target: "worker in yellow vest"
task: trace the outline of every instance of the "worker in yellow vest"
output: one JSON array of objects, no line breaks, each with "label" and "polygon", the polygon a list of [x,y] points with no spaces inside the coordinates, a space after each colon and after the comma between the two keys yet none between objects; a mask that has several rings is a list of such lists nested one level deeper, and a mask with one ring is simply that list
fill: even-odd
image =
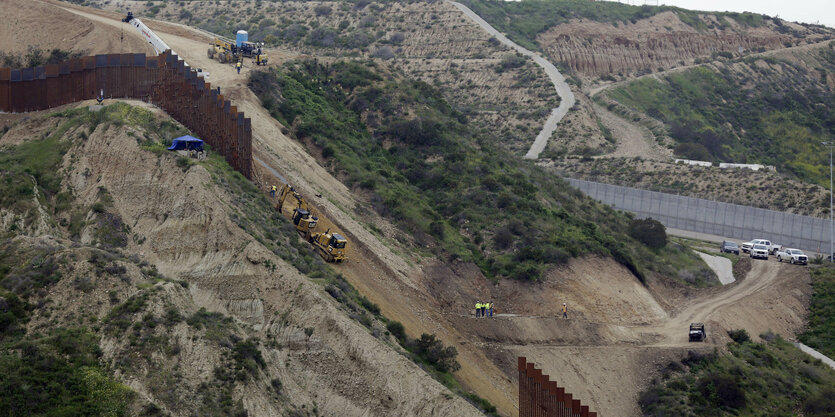
[{"label": "worker in yellow vest", "polygon": [[564,320],[565,319],[567,319],[567,307],[566,303],[563,303],[562,310]]},{"label": "worker in yellow vest", "polygon": [[275,197],[275,195],[277,188],[275,185],[272,185],[270,192],[271,197]]},{"label": "worker in yellow vest", "polygon": [[239,75],[242,67],[242,61],[238,61],[236,64],[237,72]]},{"label": "worker in yellow vest", "polygon": [[492,318],[493,316],[493,302],[491,301],[489,302],[488,303],[488,308],[487,306],[488,312],[488,317]]},{"label": "worker in yellow vest", "polygon": [[477,318],[481,317],[480,316],[480,315],[482,304],[480,301],[477,301],[475,305],[476,317]]}]

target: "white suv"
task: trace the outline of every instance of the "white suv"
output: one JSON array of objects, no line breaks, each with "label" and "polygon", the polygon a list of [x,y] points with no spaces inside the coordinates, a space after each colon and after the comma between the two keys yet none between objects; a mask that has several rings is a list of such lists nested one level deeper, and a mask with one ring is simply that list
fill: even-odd
[{"label": "white suv", "polygon": [[768,259],[769,254],[769,250],[767,246],[758,244],[754,244],[750,250],[750,258],[759,258]]}]

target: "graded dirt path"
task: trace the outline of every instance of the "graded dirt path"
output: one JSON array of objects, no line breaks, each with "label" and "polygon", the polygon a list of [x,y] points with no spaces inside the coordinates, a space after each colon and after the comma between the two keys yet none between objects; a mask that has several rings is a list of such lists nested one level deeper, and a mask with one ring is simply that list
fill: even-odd
[{"label": "graded dirt path", "polygon": [[[456,374],[465,386],[491,401],[504,416],[516,415],[515,356],[526,355],[604,417],[635,416],[638,393],[666,361],[682,358],[687,349],[723,347],[725,340],[723,329],[745,328],[754,336],[770,329],[789,338],[802,326],[809,290],[807,269],[770,262],[756,262],[747,278],[726,287],[709,290],[693,298],[681,296],[673,302],[650,291],[619,265],[610,260],[574,260],[572,267],[550,275],[545,283],[531,284],[507,281],[491,284],[469,266],[426,264],[372,234],[360,222],[369,221],[354,213],[354,207],[362,204],[351,191],[326,171],[300,144],[281,133],[282,126],[262,107],[259,100],[246,86],[249,65],[238,76],[232,67],[207,58],[208,39],[204,33],[181,26],[145,20],[146,23],[192,66],[209,70],[211,83],[252,119],[255,181],[265,188],[284,176],[306,196],[323,195],[311,199],[324,222],[346,233],[352,245],[347,263],[335,266],[361,293],[380,306],[385,316],[403,323],[412,337],[431,332],[458,350],[462,369]],[[494,320],[471,319],[470,302],[485,294],[497,294],[503,313],[519,314]],[[120,15],[57,3],[61,7],[102,26],[121,27]],[[707,322],[710,336],[707,344],[687,344],[685,331],[691,321]],[[556,320],[556,300],[568,299],[575,307],[571,321]],[[270,50],[273,66],[289,55]]]},{"label": "graded dirt path", "polygon": [[663,150],[658,145],[654,143],[654,139],[651,133],[647,128],[631,122],[612,112],[604,107],[594,103],[592,107],[602,123],[612,132],[613,137],[617,139],[617,146],[614,152],[599,156],[599,158],[618,157],[622,157],[629,158],[638,157],[657,160],[669,160],[671,155]]},{"label": "graded dirt path", "polygon": [[524,157],[528,159],[537,159],[546,146],[560,121],[575,104],[575,98],[563,75],[557,69],[554,65],[539,55],[522,47],[509,39],[493,27],[470,9],[462,4],[450,1],[450,3],[460,10],[468,17],[503,44],[532,59],[546,72],[560,98],[560,104],[551,113],[531,147]]}]

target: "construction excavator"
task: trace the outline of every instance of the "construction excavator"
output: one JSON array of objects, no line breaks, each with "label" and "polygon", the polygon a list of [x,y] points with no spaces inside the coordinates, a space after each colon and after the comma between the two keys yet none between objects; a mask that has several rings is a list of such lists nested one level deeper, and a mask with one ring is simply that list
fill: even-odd
[{"label": "construction excavator", "polygon": [[292,195],[297,201],[297,207],[293,209],[292,220],[294,226],[301,237],[305,239],[309,239],[312,232],[318,224],[318,217],[312,214],[310,207],[304,197],[296,191],[293,187],[288,184],[284,184],[281,188],[278,194],[278,201],[275,208],[279,213],[283,213],[283,205],[288,196]]},{"label": "construction excavator", "polygon": [[316,247],[324,260],[328,262],[341,262],[347,260],[346,251],[347,239],[338,233],[331,233],[329,229],[324,232],[316,232],[314,231],[318,224],[318,217],[314,215],[311,208],[306,199],[291,186],[285,183],[280,189],[278,193],[278,201],[275,207],[278,212],[283,214],[283,207],[287,198],[292,195],[297,201],[297,207],[294,208],[291,219],[295,228],[300,236]]}]

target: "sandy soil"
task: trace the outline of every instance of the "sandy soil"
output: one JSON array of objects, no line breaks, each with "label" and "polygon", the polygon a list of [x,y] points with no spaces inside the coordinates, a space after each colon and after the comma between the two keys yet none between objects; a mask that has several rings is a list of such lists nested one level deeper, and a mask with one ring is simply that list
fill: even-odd
[{"label": "sandy soil", "polygon": [[[409,334],[436,333],[444,342],[457,347],[462,368],[457,375],[465,386],[494,403],[503,415],[516,415],[515,356],[526,355],[603,416],[635,416],[637,395],[661,364],[697,346],[686,343],[686,329],[691,321],[707,321],[710,330],[708,342],[698,348],[721,348],[726,340],[721,329],[746,328],[753,336],[769,328],[790,338],[801,325],[810,290],[806,270],[770,262],[756,263],[746,279],[719,289],[700,291],[679,288],[660,279],[644,286],[621,266],[608,259],[587,258],[572,261],[568,266],[550,272],[545,282],[532,284],[512,281],[488,282],[472,264],[446,264],[416,258],[390,238],[377,236],[362,225],[366,222],[380,223],[383,231],[391,228],[375,216],[365,218],[355,209],[363,203],[307,154],[302,145],[281,134],[281,125],[272,119],[245,85],[248,66],[238,76],[231,67],[206,58],[208,39],[203,34],[178,25],[145,21],[193,66],[209,70],[212,82],[253,120],[254,156],[291,181],[305,196],[322,195],[312,201],[324,224],[330,224],[347,235],[351,243],[348,263],[335,266],[361,293],[379,305],[385,315],[404,324]],[[218,304],[243,317],[260,317],[252,308],[253,288],[209,279],[198,286],[220,295],[228,302]],[[121,25],[116,14],[55,3],[106,30],[117,30]],[[491,320],[474,320],[470,307],[477,298],[493,297],[500,313],[517,314]],[[263,190],[278,179],[260,164],[253,168]],[[179,262],[195,255],[181,251],[179,259],[166,260],[172,274],[184,272]],[[555,317],[562,302],[570,304],[571,318],[563,322]],[[273,307],[263,311],[278,311],[278,299],[272,299]],[[223,257],[212,260],[212,265],[223,266]],[[373,362],[370,351],[362,356]]]}]

